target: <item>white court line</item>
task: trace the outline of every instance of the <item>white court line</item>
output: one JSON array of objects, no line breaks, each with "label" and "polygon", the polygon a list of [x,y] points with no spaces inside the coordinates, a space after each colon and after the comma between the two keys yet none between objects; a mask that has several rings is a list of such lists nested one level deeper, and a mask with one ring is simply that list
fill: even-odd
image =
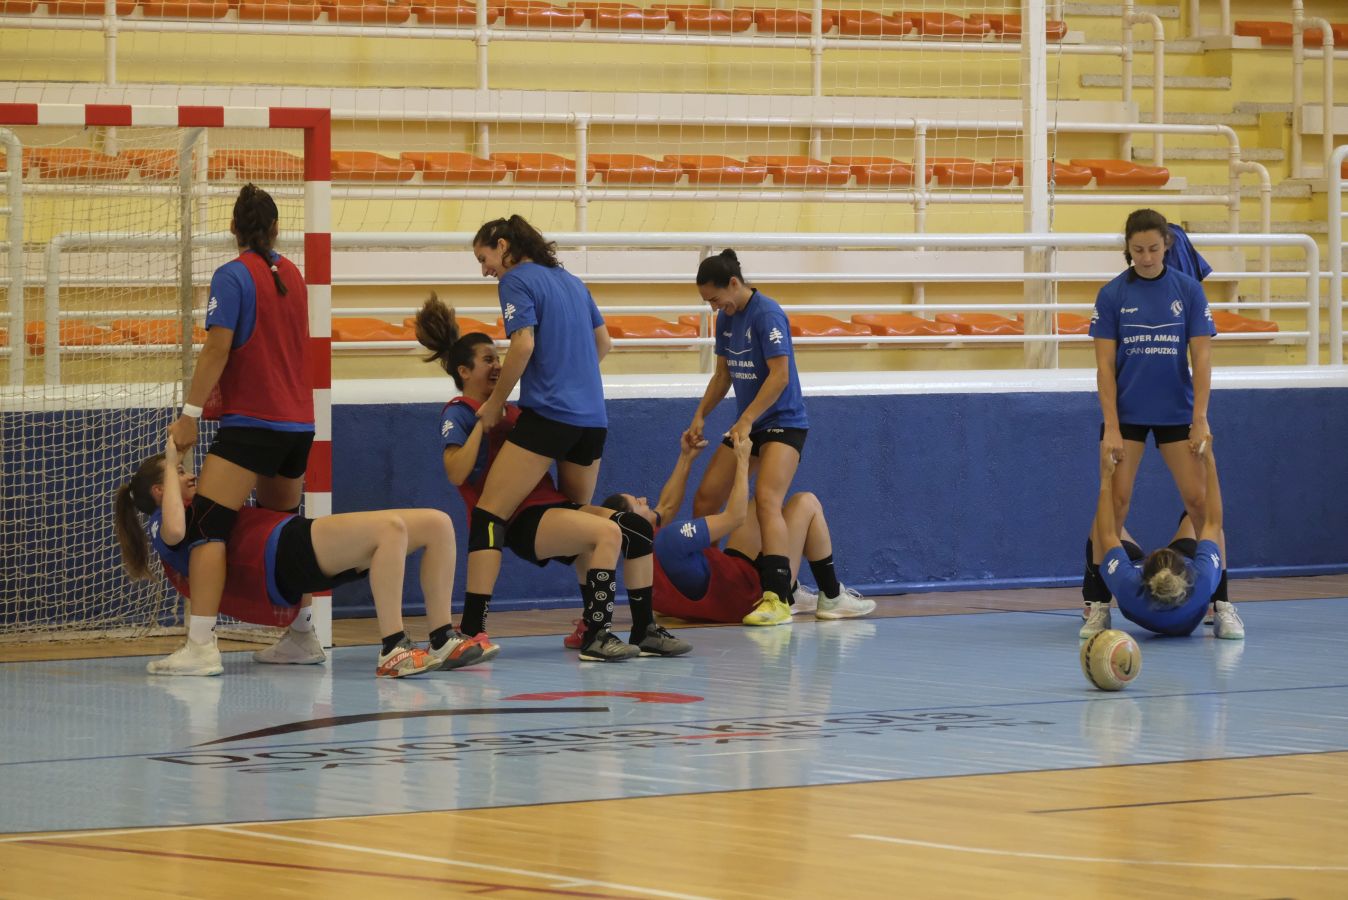
[{"label": "white court line", "polygon": [[432,863],[451,867],[466,868],[527,877],[575,886],[581,885],[604,888],[678,900],[713,900],[706,897],[616,883],[577,878],[556,874],[470,862],[462,860],[428,856],[347,844],[288,836],[268,831],[251,831],[230,826],[211,826],[210,830],[270,840],[276,840],[345,851],[364,853],[405,860]]},{"label": "white court line", "polygon": [[1348,871],[1348,866],[1313,866],[1269,864],[1210,863],[1076,856],[981,848],[865,834],[854,834],[850,837],[881,842],[984,855],[1072,862],[1181,867],[1212,869],[1241,869],[1306,871],[1317,872]]},{"label": "white court line", "polygon": [[70,840],[127,835],[135,834],[139,835],[186,830],[193,830],[211,827],[207,825],[181,825],[179,826],[153,826],[116,830],[91,830],[45,834],[34,832],[0,837],[0,843],[39,842]]},{"label": "white court line", "polygon": [[744,755],[768,753],[791,752],[798,752],[809,748],[802,747],[798,748],[792,748],[770,749],[739,751],[717,753],[695,754],[689,754],[689,756],[698,758],[709,757],[733,755]]},{"label": "white court line", "polygon": [[595,774],[599,776],[627,780],[636,780],[684,785],[695,785],[701,783],[695,779],[677,779],[638,775],[631,773],[618,772],[599,770]]}]

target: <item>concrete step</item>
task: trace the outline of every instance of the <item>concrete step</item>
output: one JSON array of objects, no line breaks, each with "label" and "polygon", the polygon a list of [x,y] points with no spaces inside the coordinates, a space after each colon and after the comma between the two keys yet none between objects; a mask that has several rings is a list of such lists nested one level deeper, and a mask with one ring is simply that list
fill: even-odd
[{"label": "concrete step", "polygon": [[[1167,145],[1165,151],[1166,160],[1188,160],[1225,161],[1230,157],[1226,147],[1199,148],[1185,147],[1174,147]],[[1248,161],[1271,162],[1279,162],[1285,160],[1285,151],[1275,148],[1242,147],[1242,157]],[[1150,161],[1154,156],[1153,148],[1148,146],[1134,146],[1132,155],[1136,161]]]},{"label": "concrete step", "polygon": [[[1285,180],[1272,185],[1272,199],[1306,199],[1312,196],[1311,185],[1291,183]],[[1225,195],[1229,187],[1223,183],[1219,185],[1197,185],[1185,192],[1192,195]],[[1259,199],[1259,188],[1257,184],[1251,184],[1251,176],[1242,177],[1240,194],[1243,199]]]},{"label": "concrete step", "polygon": [[[1323,220],[1276,221],[1272,222],[1272,234],[1327,234],[1329,225]],[[1230,227],[1226,220],[1193,220],[1188,223],[1188,229],[1197,233],[1226,233]],[[1260,233],[1259,222],[1242,221],[1240,230],[1242,234],[1253,233]]]},{"label": "concrete step", "polygon": [[[1218,90],[1229,91],[1232,87],[1232,78],[1224,76],[1217,77],[1197,76],[1166,76],[1165,85],[1167,89],[1206,90]],[[1081,87],[1097,87],[1120,88],[1122,84],[1122,74],[1081,74]],[[1147,89],[1154,86],[1154,78],[1149,74],[1134,77],[1134,88]]]},{"label": "concrete step", "polygon": [[[1173,55],[1200,55],[1206,52],[1207,48],[1205,42],[1200,39],[1167,39],[1165,43],[1165,50],[1167,58]],[[1134,34],[1135,52],[1150,54],[1154,51],[1154,41],[1150,39],[1139,39],[1139,34],[1151,34],[1149,29],[1135,27]]]},{"label": "concrete step", "polygon": [[[1165,118],[1167,124],[1214,125],[1225,125],[1231,127],[1250,127],[1258,125],[1258,115],[1251,113],[1239,113],[1235,112],[1225,113],[1172,113],[1167,111]],[[1151,111],[1141,112],[1140,120],[1145,123],[1150,123],[1154,120]]]},{"label": "concrete step", "polygon": [[[1069,2],[1064,4],[1064,15],[1069,16],[1096,17],[1121,19],[1123,9],[1122,5],[1110,4],[1078,3]],[[1134,7],[1134,12],[1154,14],[1163,19],[1180,19],[1180,5],[1153,5],[1139,4]]]},{"label": "concrete step", "polygon": [[1275,114],[1290,114],[1292,110],[1292,103],[1237,102],[1232,109],[1237,113],[1258,115],[1268,113]]}]

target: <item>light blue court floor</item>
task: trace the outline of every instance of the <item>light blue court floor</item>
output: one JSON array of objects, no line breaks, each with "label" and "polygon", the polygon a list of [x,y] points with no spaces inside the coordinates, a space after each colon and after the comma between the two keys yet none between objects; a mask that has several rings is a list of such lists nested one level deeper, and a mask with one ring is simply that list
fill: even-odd
[{"label": "light blue court floor", "polygon": [[1020,612],[816,623],[764,629],[728,627],[684,631],[696,648],[688,658],[581,664],[556,636],[505,639],[501,656],[490,665],[396,681],[374,679],[374,647],[337,649],[326,666],[286,668],[255,665],[247,653],[226,653],[226,676],[206,680],[146,676],[144,658],[0,664],[0,833],[261,821],[493,807],[687,793],[1348,750],[1348,599],[1244,603],[1247,642],[1217,641],[1207,627],[1187,640],[1138,636],[1143,655],[1142,675],[1126,690],[1112,695],[1094,690],[1079,672],[1076,612]]}]

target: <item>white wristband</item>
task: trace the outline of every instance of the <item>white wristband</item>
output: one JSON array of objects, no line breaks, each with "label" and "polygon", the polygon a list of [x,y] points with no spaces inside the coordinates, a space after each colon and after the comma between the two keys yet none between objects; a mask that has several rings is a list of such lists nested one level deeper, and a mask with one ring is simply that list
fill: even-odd
[{"label": "white wristband", "polygon": [[182,408],[182,415],[196,419],[200,418],[203,412],[202,407],[185,403]]}]

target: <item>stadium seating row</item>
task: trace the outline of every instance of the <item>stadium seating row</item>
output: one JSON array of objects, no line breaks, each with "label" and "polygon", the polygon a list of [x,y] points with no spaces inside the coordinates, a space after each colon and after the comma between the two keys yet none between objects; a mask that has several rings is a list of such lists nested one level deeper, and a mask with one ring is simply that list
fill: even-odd
[{"label": "stadium seating row", "polygon": [[[182,333],[180,320],[175,319],[113,319],[105,326],[82,320],[65,320],[60,323],[59,338],[62,346],[96,346],[116,344],[161,345],[178,344]],[[25,326],[25,340],[33,354],[39,354],[45,351],[45,322],[28,322]],[[202,326],[193,325],[193,343],[205,342],[206,332]],[[4,335],[0,335],[0,344],[4,343]]]},{"label": "stadium seating row", "polygon": [[[818,187],[833,186],[890,187],[915,184],[914,165],[894,158],[875,156],[840,156],[827,161],[792,155],[749,156],[744,160],[718,155],[671,154],[659,159],[637,154],[590,154],[584,178],[589,182],[599,176],[608,185],[697,185],[732,186],[765,184]],[[461,152],[406,152],[394,157],[368,151],[337,151],[330,156],[334,182],[408,182],[420,175],[422,183],[500,183],[509,177],[517,184],[575,184],[576,162],[558,154],[502,152],[485,159]],[[171,150],[126,150],[113,157],[81,148],[35,148],[23,150],[23,172],[35,169],[41,179],[123,180],[135,171],[143,181],[177,178],[177,154]],[[1170,180],[1168,169],[1112,159],[1073,159],[1070,164],[1054,163],[1052,178],[1059,187],[1085,187],[1093,181],[1099,187],[1162,187]],[[218,150],[210,155],[208,179],[272,182],[302,179],[304,162],[298,155],[272,150]],[[1003,158],[982,163],[965,157],[928,158],[924,181],[947,186],[1004,186],[1023,181],[1023,161]]]},{"label": "stadium seating row", "polygon": [[[568,29],[588,26],[594,29],[660,31],[671,25],[674,30],[693,32],[745,32],[754,27],[761,34],[811,34],[811,15],[809,10],[749,7],[718,9],[692,4],[654,4],[648,7],[618,2],[584,2],[556,5],[538,0],[498,0],[487,5],[487,23],[514,27]],[[219,20],[236,11],[238,20],[302,23],[318,22],[381,25],[415,24],[442,26],[475,26],[477,19],[476,5],[468,0],[116,0],[117,16],[131,16],[138,7],[144,17]],[[845,36],[900,37],[911,34],[927,37],[1019,40],[1022,22],[1019,15],[975,14],[964,17],[945,12],[881,11],[833,8],[822,10],[821,31]],[[0,14],[31,15],[41,10],[53,17],[103,17],[106,5],[99,0],[0,0]],[[1049,21],[1045,30],[1049,40],[1060,40],[1068,33],[1064,22]]]},{"label": "stadium seating row", "polygon": [[[1234,25],[1234,33],[1239,36],[1258,37],[1263,46],[1291,46],[1293,39],[1293,30],[1291,22],[1253,20],[1237,20]],[[1330,23],[1336,49],[1348,47],[1348,23]],[[1323,43],[1323,31],[1318,28],[1306,28],[1303,34],[1304,47],[1320,47]]]}]

